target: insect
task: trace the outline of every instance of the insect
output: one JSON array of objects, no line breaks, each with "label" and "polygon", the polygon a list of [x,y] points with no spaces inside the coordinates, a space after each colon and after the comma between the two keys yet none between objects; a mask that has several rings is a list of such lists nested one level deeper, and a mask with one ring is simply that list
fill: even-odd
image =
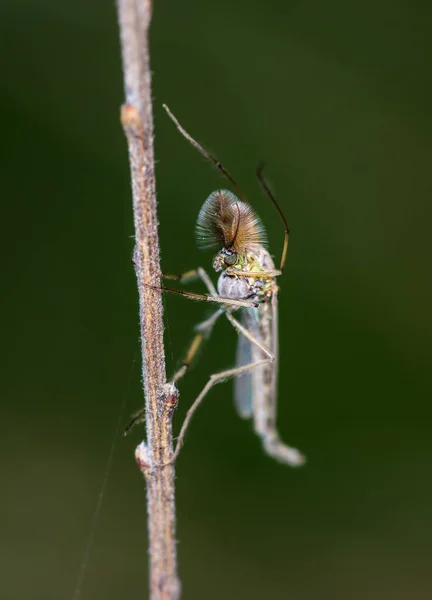
[{"label": "insect", "polygon": [[[262,175],[262,165],[257,170],[257,176],[262,187],[277,209],[285,228],[284,243],[279,270],[275,265],[266,247],[267,241],[264,227],[259,217],[247,201],[235,181],[222,164],[189,135],[166,105],[162,105],[180,132],[202,155],[219,169],[232,185],[237,195],[225,189],[216,190],[210,194],[199,212],[196,228],[197,245],[202,249],[217,248],[218,252],[213,261],[213,268],[220,273],[216,289],[207,273],[201,267],[178,275],[164,275],[164,277],[183,283],[199,278],[207,288],[208,294],[199,294],[166,287],[157,288],[163,291],[172,292],[194,300],[208,301],[220,305],[211,317],[194,327],[196,332],[182,365],[172,379],[173,385],[184,376],[203,341],[209,337],[219,317],[226,317],[239,334],[235,367],[212,375],[187,412],[178,437],[173,459],[177,458],[183,443],[186,431],[195,412],[212,386],[235,377],[235,403],[239,415],[246,419],[253,418],[254,430],[261,439],[265,452],[279,461],[292,466],[299,466],[306,460],[299,450],[288,446],[282,442],[276,428],[278,352],[278,317],[276,277],[281,275],[286,261],[289,233],[286,221],[281,209]],[[235,318],[234,313],[240,310],[240,319]]]}]

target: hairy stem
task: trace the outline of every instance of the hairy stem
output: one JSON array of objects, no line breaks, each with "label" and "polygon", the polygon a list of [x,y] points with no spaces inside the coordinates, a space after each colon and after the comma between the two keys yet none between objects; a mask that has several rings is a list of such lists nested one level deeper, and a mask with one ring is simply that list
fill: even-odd
[{"label": "hairy stem", "polygon": [[181,594],[177,574],[175,528],[175,502],[174,469],[172,462],[172,416],[176,406],[178,395],[175,386],[166,383],[161,294],[153,286],[159,286],[161,277],[157,223],[153,137],[153,119],[151,95],[151,78],[148,43],[148,31],[151,19],[152,5],[150,0],[117,0],[126,101],[121,110],[121,120],[127,140],[130,161],[136,245],[134,259],[138,283],[145,405],[146,442],[139,445],[136,452],[137,462],[147,482],[147,499],[149,546],[150,594],[151,600],[177,600]]}]

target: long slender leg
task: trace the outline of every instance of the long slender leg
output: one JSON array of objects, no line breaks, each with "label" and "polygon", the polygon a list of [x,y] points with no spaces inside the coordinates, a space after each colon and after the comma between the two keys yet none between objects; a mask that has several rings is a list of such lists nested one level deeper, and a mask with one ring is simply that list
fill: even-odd
[{"label": "long slender leg", "polygon": [[[168,288],[155,288],[180,294],[192,299],[213,301],[210,298],[215,298],[215,302],[232,306],[245,306],[249,307],[256,304],[246,301],[233,301],[219,297],[211,280],[203,268],[199,267],[197,269],[191,270],[179,275],[164,274],[164,278],[173,279],[179,281],[185,281],[199,277],[207,287],[209,295],[189,293]],[[205,338],[209,336],[216,320],[223,314],[224,309],[220,308],[207,320],[198,324],[195,328],[197,332],[192,341],[182,365],[174,375],[171,383],[175,383],[184,376],[187,371],[197,352]],[[134,416],[123,432],[123,435],[127,435],[134,425],[142,421],[145,415],[144,410],[140,410]]]},{"label": "long slender leg", "polygon": [[[203,341],[210,335],[214,325],[219,317],[224,313],[224,309],[220,308],[212,315],[209,318],[195,326],[196,335],[194,337],[191,343],[181,366],[176,372],[170,382],[174,384],[185,375]],[[135,414],[123,432],[123,435],[127,435],[134,425],[140,422],[144,419],[145,413],[144,409],[142,409]]]},{"label": "long slender leg", "polygon": [[[304,464],[305,458],[299,450],[293,447],[286,445],[280,438],[273,419],[269,419],[269,412],[268,403],[265,395],[269,393],[269,390],[262,389],[262,403],[263,417],[260,421],[263,426],[254,429],[260,437],[265,451],[268,455],[279,461],[294,467]],[[275,355],[258,340],[239,322],[227,311],[226,316],[238,332],[259,348],[269,357],[269,362],[273,362]]]},{"label": "long slender leg", "polygon": [[209,294],[202,294],[191,292],[186,292],[182,290],[179,290],[162,286],[149,286],[156,290],[169,292],[177,294],[192,300],[203,301],[224,305],[228,307],[236,307],[257,308],[260,304],[255,301],[226,298],[221,296]]},{"label": "long slender leg", "polygon": [[231,323],[238,332],[246,337],[251,343],[256,345],[260,350],[268,356],[268,358],[252,362],[245,365],[224,371],[218,374],[211,375],[209,380],[197,398],[191,406],[187,413],[179,434],[175,451],[173,457],[173,461],[178,456],[185,434],[187,428],[191,420],[193,415],[210,389],[216,384],[228,378],[235,377],[255,368],[274,361],[274,356],[271,351],[262,344],[240,323],[227,311],[223,311]]},{"label": "long slender leg", "polygon": [[[210,376],[209,380],[191,406],[187,412],[178,437],[176,446],[171,462],[176,460],[183,444],[186,432],[194,414],[207,394],[213,386],[226,380],[226,379],[238,376],[257,367],[273,362],[274,356],[269,349],[262,344],[228,312],[220,309],[221,315],[224,311],[228,319],[240,334],[244,335],[248,340],[262,350],[269,358],[251,362],[245,365],[226,370]],[[302,454],[295,448],[289,447],[280,440],[277,430],[273,427],[261,435],[264,449],[269,455],[278,460],[292,466],[300,466],[305,460]]]},{"label": "long slender leg", "polygon": [[270,189],[267,183],[262,174],[264,166],[262,162],[257,169],[256,174],[261,185],[263,189],[271,200],[276,208],[283,223],[285,232],[284,237],[284,242],[280,265],[280,271],[282,272],[285,266],[288,247],[289,237],[289,230],[286,219],[276,199]]},{"label": "long slender leg", "polygon": [[[211,375],[209,380],[191,406],[187,412],[180,431],[173,456],[170,462],[174,462],[177,458],[183,445],[186,432],[195,413],[201,404],[207,394],[214,385],[221,383],[230,378],[238,376],[246,372],[271,362],[271,359],[262,359],[243,366],[223,371],[219,373]],[[300,466],[305,462],[305,458],[296,448],[290,447],[285,444],[279,439],[277,431],[275,430],[262,437],[263,446],[266,453],[281,462],[294,466]]]},{"label": "long slender leg", "polygon": [[194,337],[181,366],[172,377],[171,382],[174,384],[180,379],[184,376],[202,343],[205,337],[204,333],[198,332]]},{"label": "long slender leg", "polygon": [[196,331],[206,331],[210,326],[212,327],[214,322],[223,314],[225,313],[225,309],[223,308],[219,308],[216,312],[212,314],[209,318],[204,321],[201,322],[194,327],[195,332]]},{"label": "long slender leg", "polygon": [[262,352],[266,354],[271,362],[273,362],[275,358],[274,354],[263,344],[244,327],[238,320],[234,318],[230,312],[225,312],[226,316],[233,326],[238,332],[246,337],[250,342],[258,347]]},{"label": "long slender leg", "polygon": [[[203,268],[199,267],[196,269],[187,271],[179,275],[164,274],[164,277],[182,282],[196,277],[200,277],[207,287],[210,293],[217,294],[212,282]],[[232,315],[228,310],[225,314],[227,318],[238,332],[243,335],[252,343],[256,345],[273,361],[275,356],[262,344],[236,319]],[[194,339],[186,356],[185,362],[189,365],[202,340],[198,338],[199,333]],[[206,321],[197,325],[195,328],[196,331],[206,334],[208,322],[212,322],[218,318],[224,309],[220,309]],[[276,276],[274,274],[281,274],[280,271],[268,272],[262,273],[251,273],[245,272],[244,275],[249,276],[263,276],[267,275],[270,277]],[[194,348],[195,344],[198,344],[189,361],[187,360],[191,352]],[[173,383],[179,379],[176,372]],[[210,326],[213,327],[213,322]],[[184,368],[182,367],[179,372]]]},{"label": "long slender leg", "polygon": [[[170,462],[174,462],[177,458],[183,444],[186,432],[194,414],[201,404],[207,394],[213,386],[230,378],[238,376],[246,372],[271,362],[271,359],[262,359],[243,366],[223,371],[219,373],[211,375],[209,380],[191,406],[187,412],[178,437],[177,442],[173,456]],[[276,430],[273,430],[262,437],[263,446],[266,453],[281,462],[294,466],[300,466],[305,462],[305,458],[296,448],[290,447],[283,443],[279,438]]]},{"label": "long slender leg", "polygon": [[230,267],[226,269],[226,274],[233,276],[248,277],[266,279],[271,279],[278,276],[282,275],[282,271],[277,269],[265,271],[240,271]]},{"label": "long slender leg", "polygon": [[207,288],[210,294],[214,296],[218,296],[215,286],[206,272],[203,268],[199,267],[198,268],[191,270],[185,272],[179,275],[163,273],[163,278],[177,281],[181,283],[186,283],[197,278],[200,278]]},{"label": "long slender leg", "polygon": [[267,355],[270,361],[273,361],[275,357],[271,351],[262,344],[236,319],[230,313],[221,308],[205,321],[198,324],[194,328],[197,332],[187,352],[184,360],[182,366],[174,375],[171,381],[172,383],[176,383],[179,379],[183,377],[189,367],[202,343],[210,334],[217,319],[223,314],[226,316],[236,330],[259,348]]},{"label": "long slender leg", "polygon": [[211,388],[215,385],[229,378],[235,377],[243,373],[270,362],[270,359],[264,359],[262,360],[253,362],[243,366],[223,371],[219,373],[211,375],[209,380],[202,390],[187,412],[178,437],[176,447],[173,456],[172,461],[175,461],[179,453],[183,443],[186,431],[194,414]]},{"label": "long slender leg", "polygon": [[209,337],[218,318],[224,313],[224,309],[218,309],[211,317],[195,326],[195,331],[197,332],[192,341],[186,354],[181,367],[176,372],[170,381],[174,384],[185,375],[204,340]]}]

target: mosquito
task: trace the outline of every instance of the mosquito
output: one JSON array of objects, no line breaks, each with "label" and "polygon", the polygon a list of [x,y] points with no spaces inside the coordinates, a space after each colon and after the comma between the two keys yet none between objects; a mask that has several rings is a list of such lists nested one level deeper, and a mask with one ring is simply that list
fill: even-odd
[{"label": "mosquito", "polygon": [[[164,278],[186,283],[194,279],[200,279],[207,289],[208,294],[199,294],[166,287],[156,288],[164,291],[178,294],[193,300],[207,301],[220,305],[211,317],[195,326],[195,335],[181,366],[171,379],[174,385],[185,375],[204,340],[210,336],[214,326],[220,317],[226,317],[239,335],[235,367],[211,375],[208,381],[187,412],[178,437],[172,461],[176,459],[184,442],[185,434],[194,414],[212,387],[231,378],[235,378],[235,404],[240,417],[253,420],[255,433],[261,438],[263,447],[266,453],[280,462],[293,466],[300,466],[306,461],[300,451],[287,445],[280,439],[276,426],[278,358],[278,311],[276,278],[282,274],[285,265],[289,238],[289,230],[283,213],[262,174],[263,165],[259,166],[256,173],[261,186],[276,208],[284,226],[285,234],[279,270],[275,265],[267,249],[267,236],[260,218],[247,201],[234,179],[221,163],[188,134],[167,106],[163,105],[167,113],[185,139],[220,170],[238,194],[224,189],[213,191],[204,203],[199,213],[196,226],[196,237],[198,248],[206,250],[211,248],[219,249],[213,261],[213,269],[220,273],[216,289],[206,271],[200,267],[177,276],[164,274]],[[240,318],[236,319],[233,313],[240,310]],[[125,432],[139,419],[134,419]]]}]

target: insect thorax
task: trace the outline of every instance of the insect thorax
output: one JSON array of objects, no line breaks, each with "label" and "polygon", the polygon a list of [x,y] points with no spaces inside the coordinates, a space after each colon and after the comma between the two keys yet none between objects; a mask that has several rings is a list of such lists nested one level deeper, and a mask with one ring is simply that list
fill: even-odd
[{"label": "insect thorax", "polygon": [[249,277],[242,275],[236,275],[234,271],[255,273],[273,271],[275,268],[274,263],[268,251],[262,246],[258,246],[252,250],[249,250],[244,257],[241,258],[236,265],[230,268],[231,275],[224,270],[219,277],[218,282],[218,292],[221,296],[234,299],[254,298],[261,299],[270,298],[275,291],[277,291],[277,286],[274,278],[269,278]]}]

